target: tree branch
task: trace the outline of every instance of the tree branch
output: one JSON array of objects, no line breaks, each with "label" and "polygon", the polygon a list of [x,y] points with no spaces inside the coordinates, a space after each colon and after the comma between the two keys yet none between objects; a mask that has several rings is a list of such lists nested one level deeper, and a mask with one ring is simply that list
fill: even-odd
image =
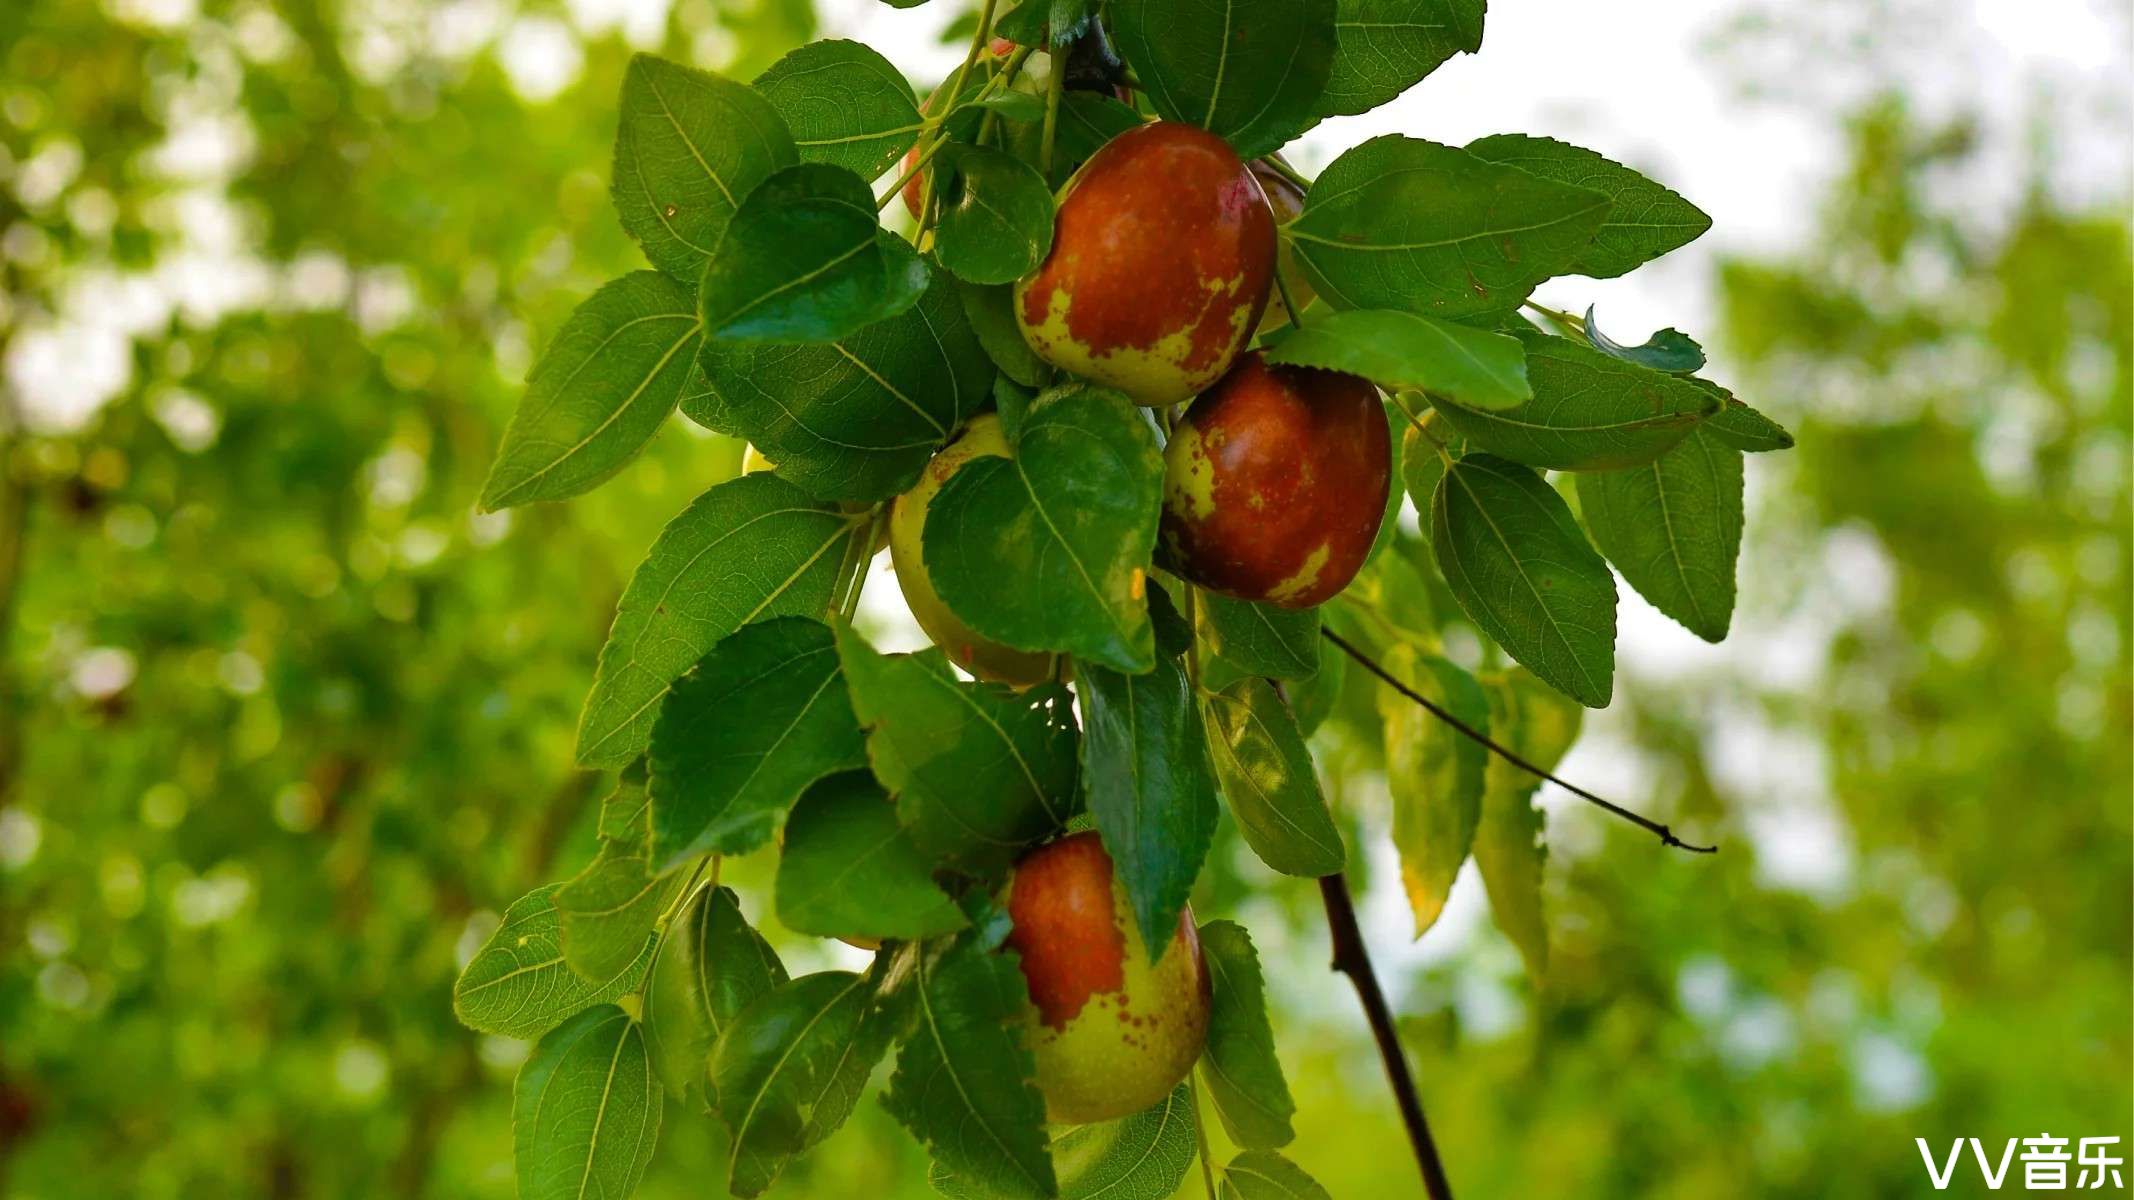
[{"label": "tree branch", "polygon": [[1668,826],[1618,805],[1556,776],[1507,749],[1400,680],[1342,636],[1322,626],[1321,634],[1383,682],[1454,729],[1512,765],[1565,789],[1570,793],[1658,836],[1663,844],[1695,853],[1716,853],[1717,846],[1699,846],[1682,841]]},{"label": "tree branch", "polygon": [[1451,1200],[1452,1193],[1391,1016],[1360,931],[1343,872],[1318,879],[1328,920],[1332,950],[1331,969],[1347,975],[1358,993],[1392,1088],[1430,1200]]}]

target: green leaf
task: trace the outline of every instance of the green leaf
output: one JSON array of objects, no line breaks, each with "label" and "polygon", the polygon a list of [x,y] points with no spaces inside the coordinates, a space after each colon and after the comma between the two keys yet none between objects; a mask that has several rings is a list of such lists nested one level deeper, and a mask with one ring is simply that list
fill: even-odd
[{"label": "green leaf", "polygon": [[1723,388],[1702,379],[1690,381],[1707,391],[1723,397],[1725,405],[1701,426],[1718,441],[1744,452],[1762,452],[1790,449],[1796,442],[1789,432],[1757,410],[1735,398]]},{"label": "green leaf", "polygon": [[1318,107],[1322,116],[1362,113],[1395,99],[1455,54],[1478,52],[1482,41],[1486,0],[1338,0],[1335,27],[1337,46],[1331,73]]},{"label": "green leaf", "polygon": [[914,307],[834,342],[798,345],[757,345],[707,341],[699,357],[717,397],[683,410],[701,423],[745,438],[777,466],[779,475],[819,498],[875,502],[911,488],[934,452],[984,404],[993,373],[986,354],[967,322],[952,279],[939,275]]},{"label": "green leaf", "polygon": [[683,283],[695,283],[743,199],[772,174],[799,161],[790,135],[773,107],[746,85],[641,53],[632,58],[622,87],[620,119],[613,164],[612,198],[625,229],[640,243],[649,262]]},{"label": "green leaf", "polygon": [[1693,241],[1711,227],[1711,218],[1675,192],[1593,151],[1540,136],[1502,133],[1469,143],[1467,150],[1478,157],[1517,168],[1546,179],[1599,192],[1611,200],[1607,218],[1574,265],[1574,272],[1594,278],[1614,278]]},{"label": "green leaf", "polygon": [[1531,397],[1522,345],[1513,337],[1399,310],[1359,309],[1325,314],[1285,335],[1266,357],[1271,362],[1341,371],[1366,378],[1387,390],[1424,389],[1478,409],[1509,408]]},{"label": "green leaf", "polygon": [[1000,150],[954,143],[935,158],[930,174],[938,199],[934,252],[941,266],[961,279],[978,284],[1010,284],[1040,265],[1052,245],[1055,201],[1045,179],[1033,168]]},{"label": "green leaf", "polygon": [[454,1013],[463,1024],[481,1032],[523,1039],[537,1038],[557,1024],[591,1006],[608,1003],[636,989],[653,951],[648,938],[637,957],[611,978],[597,982],[583,978],[566,965],[562,948],[561,919],[553,898],[560,885],[550,884],[531,891],[507,908],[501,923],[462,971],[454,987]]},{"label": "green leaf", "polygon": [[[1540,782],[1537,777],[1494,756],[1488,763],[1482,814],[1472,852],[1487,892],[1495,921],[1519,949],[1531,976],[1539,980],[1547,972],[1548,944],[1542,890],[1545,849],[1542,842],[1543,816],[1531,802]],[[1485,681],[1491,712],[1491,729],[1494,740],[1543,770],[1553,770],[1576,739],[1582,711],[1525,673],[1516,671]]]},{"label": "green leaf", "polygon": [[731,341],[784,343],[837,341],[910,308],[926,290],[931,272],[908,243],[878,227],[874,197],[866,181],[847,169],[820,163],[804,163],[782,169],[751,191],[734,214],[713,255],[705,262],[697,294],[701,323],[710,336]]},{"label": "green leaf", "polygon": [[1454,147],[1388,134],[1368,141],[1339,156],[1314,182],[1301,215],[1287,227],[1296,257],[1320,295],[1336,308],[1395,308],[1448,318],[1514,310],[1541,280],[1569,271],[1605,218],[1610,204],[1603,194],[1546,180],[1511,167],[1486,162]]},{"label": "green leaf", "polygon": [[604,1005],[582,1013],[544,1037],[521,1068],[514,1088],[512,1125],[518,1194],[523,1200],[577,1200],[590,1195],[628,1197],[636,1187],[656,1147],[663,1107],[660,1089],[646,1053],[642,1030],[620,1008]]},{"label": "green leaf", "polygon": [[933,499],[923,537],[924,564],[940,596],[953,612],[980,634],[1017,649],[1062,651],[1121,670],[1146,671],[1154,660],[1153,638],[1146,614],[1147,568],[1154,548],[1164,470],[1151,427],[1130,402],[1113,391],[1073,383],[1042,393],[1031,405],[1019,429],[1013,458],[984,457],[964,465]]},{"label": "green leaf", "polygon": [[1426,582],[1421,567],[1400,547],[1371,561],[1327,611],[1328,620],[1343,619],[1344,631],[1356,636],[1356,609],[1374,618],[1366,636],[1375,635],[1381,629],[1393,629],[1424,643],[1436,640],[1437,626],[1431,586]]},{"label": "green leaf", "polygon": [[1107,21],[1121,58],[1131,67],[1155,110],[1165,118],[1191,123],[1224,137],[1245,160],[1274,152],[1316,121],[1318,100],[1328,80],[1335,51],[1334,0],[1289,0],[1276,4],[1236,0],[1137,0],[1112,6]]},{"label": "green leaf", "polygon": [[529,377],[527,392],[506,431],[478,503],[488,512],[534,501],[560,499],[589,491],[615,474],[642,450],[676,405],[700,337],[693,298],[686,288],[658,272],[638,271],[606,284],[573,312]]},{"label": "green leaf", "polygon": [[1301,733],[1286,701],[1266,679],[1250,678],[1237,681],[1205,701],[1207,738],[1214,771],[1245,840],[1269,867],[1289,875],[1316,878],[1344,869],[1344,845],[1329,811]]},{"label": "green leaf", "polygon": [[1278,1060],[1267,1013],[1260,961],[1247,930],[1231,921],[1213,921],[1200,926],[1199,935],[1211,985],[1211,1005],[1206,1047],[1199,1066],[1211,1099],[1232,1141],[1242,1148],[1269,1150],[1288,1144],[1295,1136],[1290,1120],[1296,1111]]},{"label": "green leaf", "polygon": [[1318,641],[1318,670],[1308,678],[1288,684],[1286,689],[1300,734],[1307,738],[1327,719],[1341,702],[1348,664],[1346,656],[1322,636]]},{"label": "green leaf", "polygon": [[[679,875],[660,876],[650,861],[650,828],[643,780],[625,780],[604,804],[602,844],[595,860],[555,892],[565,964],[586,980],[608,980],[641,959],[658,917],[670,904],[686,881]],[[628,823],[616,829],[612,812],[628,812]]]},{"label": "green leaf", "polygon": [[[1411,423],[1404,431],[1401,441],[1401,474],[1404,490],[1415,506],[1421,520],[1420,531],[1425,540],[1432,536],[1432,526],[1429,518],[1436,490],[1450,460],[1455,461],[1465,452],[1465,443],[1439,424],[1428,434]],[[1414,404],[1424,401],[1419,394],[1410,394],[1395,400],[1396,404]],[[1432,434],[1439,437],[1451,436],[1450,442],[1441,449]]]},{"label": "green leaf", "polygon": [[1059,829],[1077,809],[1076,732],[1066,689],[1053,683],[1019,693],[1004,686],[958,681],[938,647],[915,655],[880,655],[849,627],[838,628],[838,646],[855,713],[868,729],[868,756],[876,776],[895,798],[898,817],[922,855],[985,877],[1003,870],[1025,847]]},{"label": "green leaf", "polygon": [[[787,981],[787,972],[772,947],[743,918],[733,889],[702,885],[674,920],[660,946],[644,986],[643,1018],[648,1051],[656,1070],[670,1094],[683,1099],[693,1087],[709,1091],[708,1057],[719,1037],[749,1003]],[[706,1095],[715,1110],[716,1096]]]},{"label": "green leaf", "polygon": [[1521,337],[1527,348],[1527,373],[1535,394],[1530,401],[1495,412],[1467,408],[1433,395],[1432,402],[1450,428],[1478,448],[1530,466],[1560,470],[1610,470],[1649,463],[1680,442],[1698,422],[1718,411],[1720,400],[1687,381],[1612,356],[1569,340],[1536,332]]},{"label": "green leaf", "polygon": [[1223,1171],[1221,1200],[1331,1200],[1325,1189],[1286,1157],[1269,1150],[1248,1150],[1234,1157]]},{"label": "green leaf", "polygon": [[[1036,356],[1022,335],[1013,311],[1012,285],[980,285],[957,280],[955,284],[966,321],[987,355],[1003,375],[1026,388],[1040,387],[1049,376],[1050,367]],[[1016,426],[1009,429],[1008,436],[1013,438]]]},{"label": "green leaf", "polygon": [[1433,508],[1433,547],[1438,565],[1455,599],[1479,628],[1536,675],[1589,707],[1605,707],[1612,693],[1616,598],[1612,574],[1580,531],[1563,499],[1530,469],[1491,455],[1470,453],[1453,465],[1439,485]]},{"label": "green leaf", "polygon": [[801,159],[845,168],[868,180],[885,173],[914,143],[923,123],[911,86],[894,65],[871,47],[855,41],[831,39],[805,44],[787,54],[755,80],[754,87],[782,117]]},{"label": "green leaf", "polygon": [[[1481,815],[1487,751],[1393,689],[1382,688],[1376,693],[1384,736],[1386,778],[1393,805],[1392,841],[1400,857],[1402,883],[1415,919],[1415,936],[1420,937],[1439,918],[1462,863],[1468,858]],[[1490,710],[1486,695],[1472,677],[1455,665],[1404,642],[1389,646],[1382,661],[1389,672],[1481,733],[1490,733]]]},{"label": "green leaf", "polygon": [[1293,609],[1241,600],[1203,590],[1197,593],[1203,634],[1211,652],[1245,673],[1280,679],[1302,679],[1316,671],[1320,621],[1317,608]]},{"label": "green leaf", "polygon": [[1149,673],[1129,676],[1083,660],[1076,663],[1077,690],[1083,711],[1082,774],[1086,800],[1153,961],[1169,946],[1181,911],[1209,847],[1219,810],[1205,735],[1191,684],[1175,659],[1161,657]]},{"label": "green leaf", "polygon": [[1113,138],[1144,123],[1143,117],[1128,105],[1102,92],[1076,90],[1066,92],[1061,101],[1056,123],[1052,183],[1055,187],[1067,178],[1073,170]]},{"label": "green leaf", "polygon": [[848,938],[919,939],[952,932],[968,924],[960,910],[932,880],[931,861],[922,856],[897,821],[896,808],[873,777],[863,770],[825,778],[807,791],[789,817],[776,878],[776,908],[781,922],[797,933]]},{"label": "green leaf", "polygon": [[925,1145],[934,1160],[984,1194],[1001,1197],[1052,1198],[1060,1193],[1047,1143],[1043,1099],[1030,1081],[1035,1063],[1019,1032],[1029,1006],[1017,958],[1011,953],[990,953],[970,938],[959,938],[942,948],[922,952],[916,962],[911,1002],[915,1012],[883,1105]]},{"label": "green leaf", "polygon": [[[1191,1168],[1196,1151],[1190,1088],[1180,1085],[1164,1101],[1142,1112],[1114,1120],[1067,1128],[1055,1137],[1051,1150],[1063,1200],[1169,1200]],[[930,1170],[929,1183],[952,1200],[992,1200],[994,1193],[978,1187],[935,1161]]]},{"label": "green leaf", "polygon": [[1736,597],[1735,572],[1742,537],[1744,468],[1742,453],[1701,428],[1655,462],[1629,470],[1580,474],[1576,479],[1581,514],[1594,543],[1634,589],[1664,613],[1709,642],[1720,642],[1727,634]]},{"label": "green leaf", "polygon": [[1044,101],[1038,96],[1031,93],[1018,91],[1000,91],[971,102],[972,106],[982,111],[996,112],[1006,119],[1023,123],[1037,122],[1042,120],[1044,112]]},{"label": "green leaf", "polygon": [[866,766],[865,742],[849,702],[831,629],[816,620],[787,616],[748,624],[719,642],[667,694],[652,735],[650,754],[653,856],[663,870],[704,851],[740,855],[763,845],[803,791],[820,778]]},{"label": "green leaf", "polygon": [[725,1028],[713,1052],[711,1072],[723,1119],[733,1136],[727,1187],[734,1196],[753,1197],[770,1187],[793,1156],[829,1137],[850,1115],[876,1062],[887,1049],[892,1025],[875,1003],[874,986],[866,976],[831,970],[787,981],[756,998]]},{"label": "green leaf", "polygon": [[624,591],[579,725],[577,759],[586,767],[619,767],[646,751],[661,701],[670,685],[714,645],[744,624],[775,616],[819,616],[829,604],[841,562],[862,523],[828,503],[815,501],[791,484],[766,471],[733,479],[708,490],[664,528]]},{"label": "green leaf", "polygon": [[1702,348],[1695,340],[1673,328],[1662,329],[1637,346],[1625,346],[1607,337],[1597,328],[1594,306],[1589,305],[1583,320],[1583,332],[1594,348],[1613,356],[1671,374],[1687,374],[1702,368],[1707,360]]}]

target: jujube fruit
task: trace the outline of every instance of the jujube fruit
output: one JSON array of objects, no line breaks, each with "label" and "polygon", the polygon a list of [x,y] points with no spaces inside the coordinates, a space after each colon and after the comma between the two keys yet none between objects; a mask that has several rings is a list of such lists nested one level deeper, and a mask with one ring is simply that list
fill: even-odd
[{"label": "jujube fruit", "polygon": [[1237,598],[1299,608],[1317,605],[1341,591],[1360,569],[1376,538],[1391,486],[1390,441],[1384,409],[1372,384],[1356,376],[1310,368],[1270,365],[1255,351],[1190,406],[1166,446],[1166,480],[1160,540],[1180,575],[1197,584]]},{"label": "jujube fruit", "polygon": [[[1261,185],[1274,220],[1278,226],[1294,219],[1302,212],[1306,191],[1275,166],[1270,159],[1256,159],[1251,165],[1252,172]],[[1281,241],[1276,269],[1288,286],[1288,295],[1301,307],[1309,306],[1316,293],[1296,264],[1292,246],[1286,241]],[[1276,287],[1270,295],[1264,315],[1258,327],[1260,332],[1277,329],[1291,320],[1282,289]]]},{"label": "jujube fruit", "polygon": [[1116,388],[1144,405],[1168,405],[1185,400],[1220,378],[1258,325],[1271,286],[1276,252],[1274,221],[1259,183],[1227,144],[1213,134],[1183,123],[1160,121],[1118,134],[1083,164],[1061,189],[1052,247],[1042,264],[1014,286],[1016,317],[1031,351],[1058,368]]},{"label": "jujube fruit", "polygon": [[922,630],[959,666],[976,677],[1020,687],[1032,685],[1051,677],[1056,666],[1052,653],[1020,651],[981,637],[949,609],[935,590],[923,561],[923,531],[931,501],[951,477],[968,462],[979,457],[1007,457],[1011,455],[996,414],[988,413],[975,418],[960,437],[934,456],[913,488],[893,501],[888,530],[892,563],[909,609]]},{"label": "jujube fruit", "polygon": [[1043,846],[1019,861],[1008,884],[1007,907],[1014,925],[1006,943],[1017,953],[1036,1017],[1025,1036],[1035,1060],[1035,1079],[1054,1123],[1079,1124],[1113,1119],[1145,1110],[1163,1100],[1191,1069],[1202,1053],[1209,1022],[1209,981],[1190,907],[1181,912],[1176,932],[1160,959],[1152,964],[1098,833],[1086,831]]}]

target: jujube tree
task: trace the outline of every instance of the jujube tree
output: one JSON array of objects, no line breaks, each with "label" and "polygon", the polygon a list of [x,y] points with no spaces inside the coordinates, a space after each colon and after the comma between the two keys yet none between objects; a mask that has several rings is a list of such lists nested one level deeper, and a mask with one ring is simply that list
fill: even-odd
[{"label": "jujube tree", "polygon": [[[1203,1090],[1241,1154],[1221,1169],[1227,1196],[1324,1195],[1281,1151],[1294,1131],[1249,933],[1186,906],[1223,806],[1270,869],[1321,880],[1338,967],[1357,983],[1432,1194],[1450,1193],[1348,904],[1343,838],[1318,784],[1307,739],[1349,659],[1380,681],[1395,844],[1420,933],[1471,855],[1500,923],[1538,973],[1547,960],[1535,789],[1613,688],[1615,570],[1662,611],[1711,641],[1727,633],[1741,533],[1743,452],[1787,446],[1787,434],[1706,379],[1697,343],[1672,330],[1633,347],[1528,298],[1549,277],[1615,277],[1700,235],[1710,221],[1680,196],[1594,151],[1517,133],[1455,147],[1394,135],[1363,142],[1307,181],[1279,153],[1321,118],[1375,108],[1482,39],[1483,0],[1110,0],[985,0],[960,66],[922,103],[899,69],[860,43],[804,45],[749,84],[646,56],[627,72],[612,170],[614,207],[651,264],[591,295],[540,358],[483,494],[487,508],[572,497],[619,472],[672,413],[750,443],[749,471],[711,487],[666,526],[624,591],[579,724],[578,764],[616,774],[592,864],[517,901],[458,983],[458,1012],[475,1029],[539,1040],[516,1082],[515,1139],[521,1195],[627,1195],[652,1154],[667,1094],[728,1128],[731,1191],[752,1197],[845,1120],[883,1057],[896,1061],[883,1103],[931,1152],[936,1186],[951,1196],[1168,1195],[1193,1163]],[[777,845],[770,908],[790,930],[875,948],[870,968],[791,977],[718,874],[721,859]],[[882,654],[850,625],[871,560],[883,546],[934,649]],[[1492,645],[1480,674],[1444,653],[1411,549],[1424,546],[1460,612]],[[1673,831],[1566,784],[1679,847]],[[1420,538],[1396,529],[1403,495],[1421,516]]]}]

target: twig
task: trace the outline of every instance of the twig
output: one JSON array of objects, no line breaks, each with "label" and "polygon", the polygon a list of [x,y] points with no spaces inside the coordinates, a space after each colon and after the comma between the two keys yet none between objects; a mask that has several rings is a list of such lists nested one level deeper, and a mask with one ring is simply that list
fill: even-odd
[{"label": "twig", "polygon": [[1452,1193],[1391,1016],[1360,931],[1343,872],[1318,879],[1329,926],[1332,953],[1330,969],[1347,975],[1358,994],[1391,1085],[1419,1167],[1428,1200],[1451,1200]]},{"label": "twig", "polygon": [[1463,735],[1514,766],[1552,783],[1597,806],[1658,836],[1663,844],[1696,853],[1714,853],[1718,847],[1694,845],[1683,841],[1673,833],[1670,827],[1622,807],[1556,776],[1507,749],[1397,678],[1342,636],[1322,626],[1322,635],[1382,681]]}]

